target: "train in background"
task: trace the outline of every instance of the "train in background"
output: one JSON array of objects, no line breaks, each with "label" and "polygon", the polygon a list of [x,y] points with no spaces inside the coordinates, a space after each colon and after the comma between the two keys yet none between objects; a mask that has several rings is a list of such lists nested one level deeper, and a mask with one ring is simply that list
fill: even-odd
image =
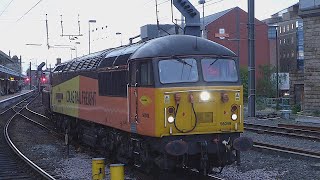
[{"label": "train in background", "polygon": [[232,51],[221,45],[202,38],[186,35],[170,35],[148,41],[121,47],[109,49],[91,54],[57,65],[52,73],[51,86],[43,91],[43,104],[58,128],[68,133],[73,139],[97,148],[103,149],[106,153],[124,163],[131,163],[146,170],[150,170],[154,167],[166,170],[172,170],[178,167],[191,167],[200,170],[205,174],[211,171],[213,167],[223,167],[239,160],[239,152],[250,149],[253,142],[248,138],[239,136],[244,131],[243,88],[240,81],[239,70],[236,64],[237,57]]}]

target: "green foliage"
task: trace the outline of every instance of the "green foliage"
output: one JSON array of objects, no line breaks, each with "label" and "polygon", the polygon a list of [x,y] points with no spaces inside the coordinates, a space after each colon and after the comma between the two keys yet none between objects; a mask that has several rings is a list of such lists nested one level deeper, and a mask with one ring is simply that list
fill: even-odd
[{"label": "green foliage", "polygon": [[248,70],[246,68],[242,68],[241,66],[240,71],[240,76],[243,87],[243,93],[244,101],[247,101],[248,93],[248,79],[249,81]]},{"label": "green foliage", "polygon": [[276,78],[271,78],[273,73],[276,73],[275,68],[273,68],[267,65],[263,65],[265,66],[259,66],[259,77],[257,81],[257,94],[258,96],[269,97],[275,97],[276,95]]},{"label": "green foliage", "polygon": [[[257,81],[257,95],[260,96],[272,98],[272,97],[276,97],[277,80],[276,75],[276,68],[268,65],[262,65],[264,66],[259,66],[259,77]],[[286,75],[282,75],[278,74],[278,81],[279,87],[283,84],[286,78]]]},{"label": "green foliage", "polygon": [[292,109],[291,109],[293,114],[296,114],[301,111],[301,105],[299,105],[297,104],[293,106]]},{"label": "green foliage", "polygon": [[265,99],[260,97],[257,97],[256,100],[256,110],[261,111],[259,110],[263,110],[267,107]]}]

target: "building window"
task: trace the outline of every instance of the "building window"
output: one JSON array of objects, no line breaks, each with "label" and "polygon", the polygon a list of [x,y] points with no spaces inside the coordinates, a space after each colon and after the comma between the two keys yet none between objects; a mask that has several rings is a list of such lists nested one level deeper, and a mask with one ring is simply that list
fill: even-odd
[{"label": "building window", "polygon": [[283,39],[283,44],[286,44],[286,39]]},{"label": "building window", "polygon": [[279,43],[280,45],[282,42],[280,38]]},{"label": "building window", "polygon": [[284,25],[283,27],[283,31],[285,34],[286,29]]},{"label": "building window", "polygon": [[281,32],[282,28],[280,26],[279,28],[279,34],[281,34]]},{"label": "building window", "polygon": [[290,29],[289,25],[287,25],[287,31],[291,30]]},{"label": "building window", "polygon": [[294,42],[294,37],[292,35],[291,40],[291,44],[295,43]]},{"label": "building window", "polygon": [[303,50],[299,50],[298,53],[298,58],[300,59],[304,59],[304,51]]},{"label": "building window", "polygon": [[291,53],[291,57],[294,57],[294,53],[295,54],[293,50]]},{"label": "building window", "polygon": [[291,24],[292,29],[294,29],[294,24]]}]

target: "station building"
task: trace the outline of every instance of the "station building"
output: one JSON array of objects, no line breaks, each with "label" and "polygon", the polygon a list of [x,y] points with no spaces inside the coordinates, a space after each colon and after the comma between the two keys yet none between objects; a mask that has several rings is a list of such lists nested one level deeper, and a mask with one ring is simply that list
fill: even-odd
[{"label": "station building", "polygon": [[0,96],[4,95],[17,92],[17,91],[21,90],[21,85],[25,76],[21,74],[21,62],[20,64],[21,59],[20,57],[20,61],[15,55],[13,59],[9,56],[1,51],[0,52]]}]

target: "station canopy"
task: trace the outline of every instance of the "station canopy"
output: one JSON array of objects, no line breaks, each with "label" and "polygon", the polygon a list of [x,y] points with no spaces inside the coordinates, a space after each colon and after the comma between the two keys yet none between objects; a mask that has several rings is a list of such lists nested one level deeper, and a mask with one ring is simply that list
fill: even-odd
[{"label": "station canopy", "polygon": [[13,70],[9,68],[2,65],[0,65],[0,77],[4,79],[5,78],[10,77],[19,78],[19,77],[23,78],[26,76],[21,74],[20,73]]}]

